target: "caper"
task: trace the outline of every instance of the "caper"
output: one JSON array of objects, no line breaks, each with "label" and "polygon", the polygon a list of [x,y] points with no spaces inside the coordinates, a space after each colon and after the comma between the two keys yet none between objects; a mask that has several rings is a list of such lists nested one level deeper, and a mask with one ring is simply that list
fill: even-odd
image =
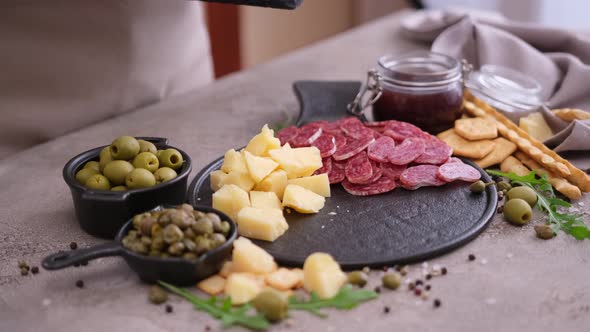
[{"label": "caper", "polygon": [[209,241],[210,239],[210,249],[213,249],[218,247],[222,245],[226,242],[226,237],[222,234],[218,233],[214,233],[210,236]]},{"label": "caper", "polygon": [[197,220],[205,216],[205,213],[202,212],[197,210],[194,210],[193,213],[194,219]]},{"label": "caper", "polygon": [[151,236],[152,234],[152,229],[154,225],[158,225],[156,219],[150,216],[147,216],[142,219],[138,228],[144,236]]},{"label": "caper", "polygon": [[176,208],[183,210],[191,215],[194,210],[193,206],[185,203],[181,205]]},{"label": "caper", "polygon": [[476,182],[472,184],[471,184],[469,188],[471,192],[476,193],[480,193],[484,191],[486,186],[484,182],[480,180]]},{"label": "caper", "polygon": [[217,214],[213,213],[207,213],[206,216],[212,223],[214,231],[216,232],[220,232],[221,230],[221,220],[219,216]]},{"label": "caper", "polygon": [[183,252],[185,250],[185,246],[183,242],[174,242],[176,243],[172,243],[168,248],[168,253],[171,255],[176,256],[180,256]]},{"label": "caper", "polygon": [[384,287],[394,290],[398,288],[401,282],[401,278],[399,274],[397,273],[387,273],[389,274],[385,274],[382,278],[382,283]]},{"label": "caper", "polygon": [[157,223],[156,223],[152,225],[150,234],[151,234],[152,237],[162,237],[163,235],[163,229],[161,225]]},{"label": "caper", "polygon": [[191,252],[187,252],[182,255],[182,257],[185,259],[190,259],[188,260],[197,259],[198,257],[195,253]]},{"label": "caper", "polygon": [[137,230],[131,230],[128,232],[128,236],[131,238],[134,238],[135,239],[140,237],[140,235]]},{"label": "caper", "polygon": [[148,252],[148,247],[143,243],[139,241],[136,241],[131,244],[130,250],[137,253],[142,254],[147,254]]},{"label": "caper", "polygon": [[185,247],[187,251],[193,252],[196,250],[196,246],[195,242],[190,239],[186,238],[184,238],[182,242],[183,242]]},{"label": "caper", "polygon": [[353,271],[349,273],[348,274],[348,283],[359,286],[359,287],[363,287],[367,284],[368,276],[367,274],[362,271]]},{"label": "caper", "polygon": [[535,225],[534,228],[535,231],[537,236],[538,237],[542,239],[550,239],[552,238],[556,235],[550,225],[545,224],[541,224],[539,225]]},{"label": "caper", "polygon": [[168,295],[166,291],[159,286],[155,285],[151,287],[150,287],[149,291],[148,296],[149,301],[154,304],[160,304],[166,302],[168,298]]},{"label": "caper", "polygon": [[167,213],[161,213],[158,219],[158,223],[162,226],[166,226],[173,222],[172,221],[170,214],[166,212]]},{"label": "caper", "polygon": [[501,181],[496,183],[497,189],[500,191],[508,190],[512,189],[512,187],[509,183],[504,181]]},{"label": "caper", "polygon": [[160,257],[163,258],[168,258],[171,256],[166,252],[162,252],[161,254],[160,252]]},{"label": "caper", "polygon": [[227,236],[231,228],[231,225],[226,221],[222,221],[220,227],[220,232],[226,236]]},{"label": "caper", "polygon": [[185,229],[190,226],[193,222],[194,221],[192,217],[187,214],[184,210],[174,210],[170,212],[170,218],[172,222],[172,223],[176,225],[182,229]]},{"label": "caper", "polygon": [[213,224],[208,218],[204,217],[199,219],[194,223],[191,226],[196,235],[200,235],[209,234],[213,233]]},{"label": "caper", "polygon": [[525,200],[532,208],[536,203],[538,198],[536,193],[534,190],[527,186],[521,186],[519,187],[513,188],[507,192],[507,199],[510,200],[517,198],[519,198]]},{"label": "caper", "polygon": [[192,229],[193,228],[188,228],[183,231],[185,239],[186,238],[188,238],[192,239],[196,237],[196,235]]},{"label": "caper", "polygon": [[210,250],[211,246],[210,241],[209,239],[203,236],[198,236],[195,240],[196,247],[195,251],[197,254],[201,254],[209,250]]},{"label": "caper", "polygon": [[183,238],[183,233],[181,229],[177,226],[172,224],[168,224],[164,229],[163,232],[163,237],[165,242],[169,244],[171,244],[182,240]]},{"label": "caper", "polygon": [[142,236],[140,242],[141,240],[141,244],[142,243],[148,247],[150,247],[152,242],[152,238],[148,236]]},{"label": "caper", "polygon": [[517,225],[523,225],[527,223],[531,220],[532,216],[532,211],[531,206],[524,200],[519,198],[515,198],[508,201],[504,204],[504,208],[503,213],[506,220],[511,223]]},{"label": "caper", "polygon": [[287,317],[288,309],[288,303],[286,297],[276,291],[272,290],[264,290],[253,299],[252,303],[253,305],[259,313],[263,314],[268,320],[273,321],[278,321],[283,319]]},{"label": "caper", "polygon": [[156,251],[162,251],[162,250],[165,246],[165,242],[162,236],[158,236],[160,237],[156,237],[152,238],[152,243],[151,241],[150,249]]},{"label": "caper", "polygon": [[140,229],[142,221],[143,221],[144,217],[149,216],[151,216],[150,213],[141,213],[143,214],[135,215],[133,218],[132,224],[135,229]]},{"label": "caper", "polygon": [[158,257],[160,254],[160,252],[156,250],[150,250],[148,254],[148,256],[153,257]]}]

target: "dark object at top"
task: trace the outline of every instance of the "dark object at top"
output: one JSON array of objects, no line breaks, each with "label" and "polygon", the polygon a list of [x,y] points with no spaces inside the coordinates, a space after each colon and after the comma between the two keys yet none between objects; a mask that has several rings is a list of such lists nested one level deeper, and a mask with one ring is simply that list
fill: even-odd
[{"label": "dark object at top", "polygon": [[304,0],[201,0],[208,2],[214,2],[228,4],[233,4],[253,6],[264,7],[276,8],[283,9],[294,9],[298,7]]}]

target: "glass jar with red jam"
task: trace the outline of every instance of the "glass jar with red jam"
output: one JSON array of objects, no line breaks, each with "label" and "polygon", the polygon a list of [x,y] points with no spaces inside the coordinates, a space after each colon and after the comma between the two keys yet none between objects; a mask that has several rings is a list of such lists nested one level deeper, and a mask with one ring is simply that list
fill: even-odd
[{"label": "glass jar with red jam", "polygon": [[452,127],[455,120],[461,116],[463,99],[462,70],[462,63],[448,55],[430,52],[415,52],[400,56],[385,55],[378,60],[378,80],[381,90],[381,94],[373,103],[373,117],[376,121],[389,120],[397,120],[411,123],[432,134],[436,134]]}]

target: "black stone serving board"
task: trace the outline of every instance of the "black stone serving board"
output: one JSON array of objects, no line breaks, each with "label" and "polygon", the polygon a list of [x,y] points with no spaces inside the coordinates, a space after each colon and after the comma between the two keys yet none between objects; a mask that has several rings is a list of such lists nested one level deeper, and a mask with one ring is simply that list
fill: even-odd
[{"label": "black stone serving board", "polygon": [[[474,239],[490,222],[496,210],[497,196],[495,186],[489,186],[482,194],[474,194],[469,191],[469,184],[457,182],[439,187],[427,187],[412,191],[399,188],[384,194],[364,197],[349,195],[339,184],[331,186],[332,196],[326,199],[325,207],[318,214],[285,213],[290,229],[274,242],[253,241],[273,255],[280,264],[291,266],[301,266],[308,255],[315,252],[328,252],[346,269],[353,269],[365,266],[376,267],[422,261],[448,252]],[[361,83],[347,82],[298,82],[294,84],[304,112],[297,123],[301,124],[322,119],[333,120],[347,115],[343,108],[333,108],[330,114],[324,115],[329,105],[346,105],[356,93]],[[211,205],[212,192],[210,188],[209,174],[221,166],[224,157],[220,157],[200,171],[192,182],[187,196],[190,203]],[[463,160],[480,170],[484,181],[490,181],[489,176],[472,162]],[[326,96],[333,96],[337,100],[329,101]]]}]

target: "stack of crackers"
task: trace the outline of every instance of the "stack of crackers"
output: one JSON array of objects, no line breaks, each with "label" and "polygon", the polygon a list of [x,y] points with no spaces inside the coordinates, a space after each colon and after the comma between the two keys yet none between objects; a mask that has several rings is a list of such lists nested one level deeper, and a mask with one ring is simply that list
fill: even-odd
[{"label": "stack of crackers", "polygon": [[512,172],[522,176],[527,174],[532,170],[536,170],[540,174],[547,174],[550,183],[563,195],[573,200],[581,198],[583,192],[590,192],[590,177],[584,172],[531,136],[489,105],[466,92],[464,107],[468,116],[456,121],[455,127],[441,133],[437,136],[452,147],[455,155],[470,158],[480,167],[485,168],[498,164],[503,172]]}]

